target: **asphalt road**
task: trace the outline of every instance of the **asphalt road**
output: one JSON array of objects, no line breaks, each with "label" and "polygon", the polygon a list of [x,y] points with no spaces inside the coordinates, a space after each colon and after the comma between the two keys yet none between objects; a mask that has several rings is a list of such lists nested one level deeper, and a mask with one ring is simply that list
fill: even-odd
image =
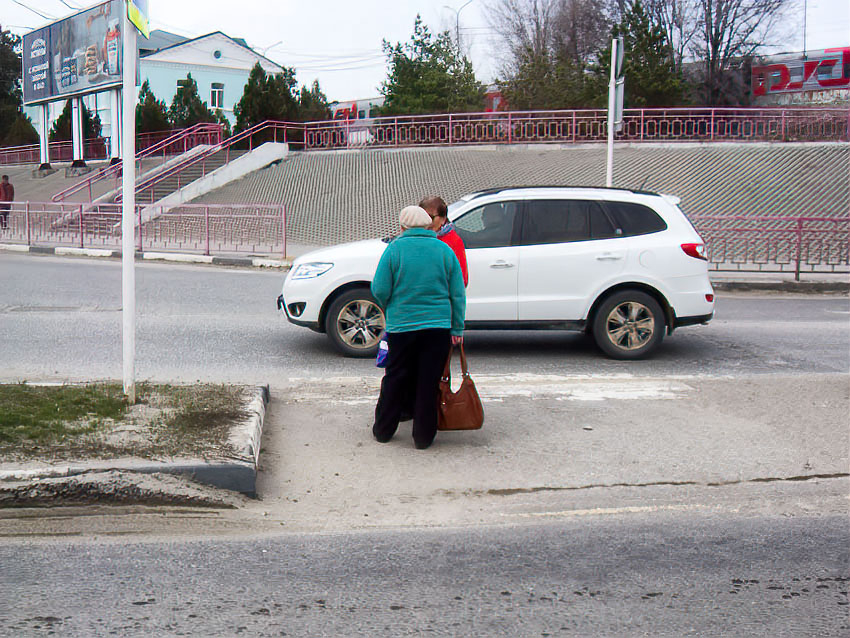
[{"label": "asphalt road", "polygon": [[[139,379],[272,383],[295,376],[358,375],[375,373],[372,361],[339,357],[325,336],[290,325],[274,306],[284,275],[274,272],[146,263],[137,267],[137,375]],[[647,362],[618,362],[605,358],[582,334],[565,332],[470,332],[466,348],[477,373],[617,374],[626,372],[636,375],[843,372],[850,370],[850,302],[843,296],[720,295],[715,318],[709,325],[681,329],[666,340],[658,355]],[[121,378],[121,266],[115,261],[0,254],[3,283],[0,294],[0,380],[76,380],[96,378]]]},{"label": "asphalt road", "polygon": [[524,526],[449,530],[413,530],[321,535],[293,535],[233,541],[64,543],[45,548],[26,544],[0,545],[0,636],[16,637],[52,635],[68,637],[110,636],[449,636],[794,636],[847,636],[850,631],[848,599],[850,539],[846,516],[783,517],[718,514],[673,514],[614,516]]},{"label": "asphalt road", "polygon": [[[441,435],[427,453],[411,448],[408,424],[388,446],[372,442],[368,428],[380,374],[371,361],[340,358],[324,337],[290,325],[273,308],[283,275],[273,272],[152,264],[138,265],[138,377],[159,380],[254,382],[272,385],[258,485],[261,498],[229,511],[131,507],[0,511],[0,636],[235,636],[402,636],[849,636],[850,537],[847,416],[850,405],[850,302],[843,296],[719,295],[717,317],[708,326],[681,329],[647,362],[618,362],[605,358],[581,335],[566,333],[469,333],[466,345],[488,416],[481,432]],[[0,254],[0,380],[76,380],[121,377],[120,263]]]}]

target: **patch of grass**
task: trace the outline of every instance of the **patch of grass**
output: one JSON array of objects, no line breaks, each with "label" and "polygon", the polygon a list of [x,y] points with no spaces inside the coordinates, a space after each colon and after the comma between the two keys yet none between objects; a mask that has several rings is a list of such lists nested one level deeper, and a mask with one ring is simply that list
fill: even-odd
[{"label": "patch of grass", "polygon": [[232,425],[247,418],[245,388],[238,386],[209,384],[179,385],[141,383],[136,385],[137,405],[128,406],[120,384],[110,383],[58,386],[34,386],[22,384],[0,384],[0,459],[58,458],[106,458],[124,455],[142,456],[147,458],[181,455],[213,456],[231,453],[228,443]]},{"label": "patch of grass", "polygon": [[0,385],[0,444],[13,445],[37,444],[44,445],[60,442],[68,438],[94,433],[101,428],[107,419],[117,420],[124,416],[128,407],[120,384],[100,384],[57,386],[34,386],[21,383],[12,385]]}]

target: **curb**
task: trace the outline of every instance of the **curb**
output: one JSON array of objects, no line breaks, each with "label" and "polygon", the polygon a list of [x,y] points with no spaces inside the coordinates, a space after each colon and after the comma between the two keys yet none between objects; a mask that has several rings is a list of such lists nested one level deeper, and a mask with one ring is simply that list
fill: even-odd
[{"label": "curb", "polygon": [[[162,261],[184,263],[190,263],[261,268],[276,268],[285,269],[291,267],[292,259],[277,259],[266,257],[219,257],[206,255],[159,252],[145,252],[135,251],[136,259],[148,261]],[[53,254],[59,256],[76,256],[121,259],[123,252],[119,250],[69,247],[50,247],[34,245],[30,246],[19,244],[0,244],[0,251],[40,254]]]},{"label": "curb", "polygon": [[845,281],[825,282],[787,281],[765,282],[752,282],[740,281],[710,281],[715,291],[738,292],[779,292],[802,293],[850,293],[850,282]]},{"label": "curb", "polygon": [[96,460],[65,465],[42,466],[25,469],[0,470],[0,482],[20,481],[67,477],[95,471],[112,470],[146,473],[161,473],[187,475],[198,482],[241,493],[253,498],[256,494],[256,480],[266,406],[270,398],[269,385],[255,387],[247,409],[249,417],[232,432],[229,441],[237,452],[227,460],[209,461],[203,459],[176,457],[169,461],[151,461],[129,458],[110,460]]}]

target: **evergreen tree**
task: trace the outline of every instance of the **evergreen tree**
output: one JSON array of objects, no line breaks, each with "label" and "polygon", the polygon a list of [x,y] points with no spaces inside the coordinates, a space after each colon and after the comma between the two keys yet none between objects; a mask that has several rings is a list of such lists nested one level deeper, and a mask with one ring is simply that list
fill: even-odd
[{"label": "evergreen tree", "polygon": [[14,146],[36,144],[39,142],[39,136],[28,116],[22,113],[18,113],[11,125],[5,137],[2,141],[3,145],[8,146]]},{"label": "evergreen tree", "polygon": [[[661,27],[652,23],[640,0],[636,0],[625,14],[623,21],[614,31],[614,38],[618,32],[624,35],[624,52],[623,73],[625,77],[624,105],[631,108],[673,106],[682,105],[688,87],[680,72],[676,68],[674,53],[667,40]],[[599,55],[599,63],[594,70],[599,88],[597,106],[603,106],[607,101],[607,92],[603,89],[608,85],[610,70],[611,47],[610,43]]]},{"label": "evergreen tree", "polygon": [[157,132],[170,129],[171,125],[168,118],[168,110],[164,100],[157,100],[155,96],[150,89],[148,80],[145,80],[139,92],[139,102],[136,107],[136,129],[137,133]]},{"label": "evergreen tree", "polygon": [[[67,141],[72,140],[71,119],[72,121],[72,100],[68,99],[62,112],[51,128],[49,135],[49,141]],[[83,138],[88,139],[101,137],[102,131],[101,121],[98,114],[93,116],[84,104],[82,104]]]},{"label": "evergreen tree", "polygon": [[21,41],[20,37],[0,27],[0,142],[8,137],[12,128],[21,116],[21,107],[22,99],[20,85],[22,69],[21,57],[19,53]]},{"label": "evergreen tree", "polygon": [[309,90],[306,86],[302,86],[298,103],[298,119],[301,121],[317,121],[330,119],[331,113],[325,94],[321,91],[318,80],[315,80]]},{"label": "evergreen tree", "polygon": [[177,91],[168,110],[168,116],[173,128],[186,128],[199,123],[210,122],[216,122],[216,118],[213,112],[207,107],[207,103],[200,99],[196,82],[189,72],[186,79],[179,81]]},{"label": "evergreen tree", "polygon": [[410,42],[403,45],[399,43],[392,45],[386,40],[382,43],[389,67],[388,77],[382,84],[381,91],[385,99],[381,112],[385,115],[446,113],[451,112],[478,111],[483,109],[484,87],[477,81],[470,61],[460,53],[448,32],[443,32],[434,37],[417,14]]},{"label": "evergreen tree", "polygon": [[257,62],[250,72],[248,81],[245,86],[242,97],[234,109],[236,124],[234,132],[238,133],[266,120],[293,121],[298,120],[298,103],[294,94],[296,87],[295,70],[284,67],[283,73],[269,74]]},{"label": "evergreen tree", "polygon": [[230,137],[231,133],[232,133],[230,121],[221,109],[217,108],[214,112],[214,115],[216,119],[216,122],[222,126],[222,134],[224,138]]}]

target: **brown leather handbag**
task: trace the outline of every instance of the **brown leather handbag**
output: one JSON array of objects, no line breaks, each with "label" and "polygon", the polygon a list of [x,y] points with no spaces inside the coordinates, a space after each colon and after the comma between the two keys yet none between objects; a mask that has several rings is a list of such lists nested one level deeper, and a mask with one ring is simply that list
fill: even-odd
[{"label": "brown leather handbag", "polygon": [[444,431],[455,430],[473,430],[482,428],[484,418],[483,407],[473,381],[469,374],[463,344],[459,346],[462,374],[462,382],[458,391],[453,393],[451,389],[451,371],[450,366],[455,346],[451,347],[439,385],[438,400],[438,430]]}]

